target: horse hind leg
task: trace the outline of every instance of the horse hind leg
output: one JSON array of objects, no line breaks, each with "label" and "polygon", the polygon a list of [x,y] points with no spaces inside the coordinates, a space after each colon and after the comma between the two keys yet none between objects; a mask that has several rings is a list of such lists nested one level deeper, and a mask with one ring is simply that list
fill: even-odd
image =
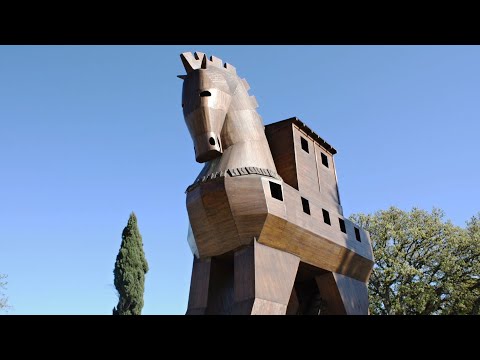
[{"label": "horse hind leg", "polygon": [[211,258],[201,260],[195,257],[194,258],[192,272],[188,305],[186,315],[205,315],[208,304],[208,294],[211,270]]},{"label": "horse hind leg", "polygon": [[325,302],[326,307],[323,314],[330,315],[368,315],[368,293],[366,283],[357,280],[337,273],[330,272],[322,275],[316,276],[315,278],[321,297]]}]

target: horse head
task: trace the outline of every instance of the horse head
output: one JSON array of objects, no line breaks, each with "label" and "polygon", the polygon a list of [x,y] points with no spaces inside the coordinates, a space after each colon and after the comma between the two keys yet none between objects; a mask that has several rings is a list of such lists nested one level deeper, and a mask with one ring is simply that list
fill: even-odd
[{"label": "horse head", "polygon": [[193,55],[189,52],[180,55],[187,74],[178,76],[183,79],[182,104],[183,112],[186,123],[194,144],[196,161],[202,163],[212,160],[222,155],[223,151],[221,133],[230,104],[239,82],[233,67],[228,64],[223,64],[221,60],[213,56],[208,59],[205,54],[197,52]]}]

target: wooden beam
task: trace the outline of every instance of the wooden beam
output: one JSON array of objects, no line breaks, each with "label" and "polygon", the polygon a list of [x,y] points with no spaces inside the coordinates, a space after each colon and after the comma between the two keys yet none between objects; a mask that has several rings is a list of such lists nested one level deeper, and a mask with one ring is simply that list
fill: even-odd
[{"label": "wooden beam", "polygon": [[282,315],[286,314],[287,306],[290,299],[299,263],[299,258],[291,254],[265,246],[255,241],[253,244],[235,252],[234,266],[234,314],[271,315]]},{"label": "wooden beam", "polygon": [[186,315],[205,315],[208,304],[208,294],[211,269],[211,258],[201,259],[194,257],[191,280],[188,307]]}]

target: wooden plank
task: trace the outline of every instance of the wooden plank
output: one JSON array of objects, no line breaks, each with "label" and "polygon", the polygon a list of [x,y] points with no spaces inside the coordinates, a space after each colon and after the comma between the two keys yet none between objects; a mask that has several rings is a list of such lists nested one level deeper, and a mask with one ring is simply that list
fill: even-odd
[{"label": "wooden plank", "polygon": [[212,258],[211,265],[210,281],[208,294],[208,306],[206,312],[207,315],[213,314],[222,315],[229,315],[232,310],[234,299],[234,279],[233,258]]},{"label": "wooden plank", "polygon": [[282,304],[286,306],[288,304],[293,286],[299,263],[299,258],[291,254],[254,242],[255,258],[255,283],[256,297]]},{"label": "wooden plank", "polygon": [[346,276],[337,273],[333,273],[338,289],[340,295],[342,299],[347,316],[348,315],[368,315],[369,302],[368,297],[368,292],[366,283],[362,282]]},{"label": "wooden plank", "polygon": [[[284,183],[282,184],[283,202],[271,197],[268,179],[255,174],[217,179],[203,184],[189,192],[187,205],[198,251],[201,256],[216,256],[252,242],[255,236],[260,243],[300,256],[302,261],[327,270],[353,277],[361,281],[366,281],[371,272],[373,264],[373,252],[366,232],[361,230],[362,242],[355,240],[354,224],[330,209],[331,226],[323,222],[322,208],[327,206],[316,202],[310,202],[311,215],[305,214],[301,206],[300,195],[296,190]],[[347,234],[340,231],[338,218],[344,218]]]},{"label": "wooden plank", "polygon": [[293,288],[289,302],[287,306],[286,313],[286,315],[297,315],[297,313],[299,309],[299,302],[295,288]]},{"label": "wooden plank", "polygon": [[[184,53],[181,57],[187,73],[183,77],[182,104],[185,120],[193,141],[196,161],[206,163],[197,182],[187,189],[187,207],[190,223],[188,239],[193,252],[203,259],[212,257],[209,270],[202,264],[195,273],[208,272],[210,294],[205,305],[205,290],[192,289],[192,311],[215,313],[286,313],[299,261],[340,275],[332,277],[340,291],[334,295],[350,299],[350,293],[361,293],[373,267],[373,254],[368,233],[359,228],[361,239],[355,239],[355,225],[343,217],[333,156],[337,151],[299,119],[293,118],[264,127],[260,116],[255,109],[258,105],[254,97],[248,94],[249,84],[237,76],[234,67],[223,63],[221,59],[201,53]],[[344,311],[361,313],[365,307],[364,303],[355,303]],[[270,181],[279,184],[283,197],[278,196],[279,187],[274,186],[275,198],[270,191]],[[339,219],[345,220],[345,233],[340,230]],[[192,272],[192,283],[200,284],[204,280],[195,279]],[[327,157],[328,167],[322,163],[322,154]],[[278,173],[284,180],[270,180]],[[324,221],[327,211],[331,221]],[[333,281],[331,277],[319,282]],[[235,251],[235,257],[228,257]]]},{"label": "wooden plank", "polygon": [[287,305],[281,304],[275,302],[262,299],[256,298],[253,304],[252,308],[251,315],[285,315],[286,311]]},{"label": "wooden plank", "polygon": [[274,162],[278,173],[287,184],[298,190],[298,183],[296,162],[295,158],[292,126],[285,126],[278,128],[273,124],[265,127],[265,132]]},{"label": "wooden plank", "polygon": [[367,287],[366,283],[354,279],[337,273],[327,273],[327,274],[316,276],[316,280],[322,299],[326,301],[327,307],[326,314],[333,315],[368,315],[368,308],[369,304]]},{"label": "wooden plank", "polygon": [[[337,212],[341,214],[343,210],[341,208],[339,200],[338,191],[337,187],[338,187],[333,156],[324,149],[317,144],[313,147],[315,148],[317,168],[320,190],[321,188],[321,200],[324,202],[329,203],[330,207],[334,208]],[[323,165],[321,157],[322,154],[326,155],[328,160],[329,168]]]},{"label": "wooden plank", "polygon": [[328,273],[321,275],[315,277],[320,294],[321,298],[322,298],[326,305],[326,309],[324,311],[325,315],[347,315],[343,301],[338,288],[336,280],[332,273]]},{"label": "wooden plank", "polygon": [[239,177],[229,177],[225,178],[225,189],[228,196],[228,200],[232,214],[238,233],[240,243],[245,245],[251,243],[254,238],[258,238],[264,225],[268,211],[265,198],[265,193],[262,184],[262,176],[241,176]]},{"label": "wooden plank", "polygon": [[[314,202],[310,203],[311,215],[303,213],[299,193],[288,185],[282,184],[285,207],[279,208],[269,206],[266,221],[258,240],[261,243],[299,256],[302,261],[320,268],[350,276],[362,281],[367,281],[373,266],[373,254],[367,232],[361,232],[366,241],[360,242],[355,240],[353,223],[332,211],[330,213],[332,225],[328,225],[324,223],[321,211],[326,205],[318,204]],[[347,234],[342,233],[338,224],[338,218],[344,219],[347,229]],[[267,197],[267,202],[274,202]]]},{"label": "wooden plank", "polygon": [[[294,148],[296,162],[298,183],[298,189],[302,195],[310,201],[315,201],[320,199],[319,182],[318,178],[316,158],[315,156],[314,141],[301,131],[294,124],[293,128]],[[307,146],[308,152],[302,148],[302,137]]]},{"label": "wooden plank", "polygon": [[224,186],[224,178],[220,178],[213,181],[207,182],[202,184],[187,194],[187,208],[193,233],[194,233],[198,251],[201,257],[207,257],[219,255],[232,250],[241,245],[236,226],[229,204],[227,195]]},{"label": "wooden plank", "polygon": [[234,257],[234,294],[235,302],[238,303],[255,298],[255,276],[254,253],[254,248],[252,244],[235,252]]},{"label": "wooden plank", "polygon": [[205,315],[208,304],[208,295],[211,265],[211,258],[203,259],[198,259],[194,257],[191,280],[188,307],[186,315]]},{"label": "wooden plank", "polygon": [[235,253],[235,267],[234,296],[235,302],[233,314],[285,314],[292,290],[299,262],[298,257],[260,244],[255,241],[252,245],[240,250]]}]

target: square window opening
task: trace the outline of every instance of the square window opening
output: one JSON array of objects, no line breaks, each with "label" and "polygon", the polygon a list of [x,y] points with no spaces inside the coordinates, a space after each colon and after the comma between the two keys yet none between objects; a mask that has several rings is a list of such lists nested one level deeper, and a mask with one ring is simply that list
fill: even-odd
[{"label": "square window opening", "polygon": [[282,188],[280,184],[270,181],[269,182],[271,194],[272,197],[278,200],[283,201],[283,197]]},{"label": "square window opening", "polygon": [[340,230],[344,233],[346,233],[346,229],[345,222],[344,220],[339,218],[339,220]]},{"label": "square window opening", "polygon": [[358,228],[356,226],[355,229],[355,236],[357,241],[361,242],[360,232]]},{"label": "square window opening", "polygon": [[309,215],[310,215],[310,211],[309,202],[308,200],[302,197],[301,196],[302,205],[304,213],[308,214]]},{"label": "square window opening", "polygon": [[322,210],[324,222],[325,223],[329,225],[331,225],[329,213],[327,210],[323,209]]},{"label": "square window opening", "polygon": [[307,140],[305,138],[301,137],[301,146],[304,151],[308,153],[309,153],[309,148]]},{"label": "square window opening", "polygon": [[322,164],[328,168],[329,166],[328,161],[328,157],[323,153],[321,153],[321,156]]}]

